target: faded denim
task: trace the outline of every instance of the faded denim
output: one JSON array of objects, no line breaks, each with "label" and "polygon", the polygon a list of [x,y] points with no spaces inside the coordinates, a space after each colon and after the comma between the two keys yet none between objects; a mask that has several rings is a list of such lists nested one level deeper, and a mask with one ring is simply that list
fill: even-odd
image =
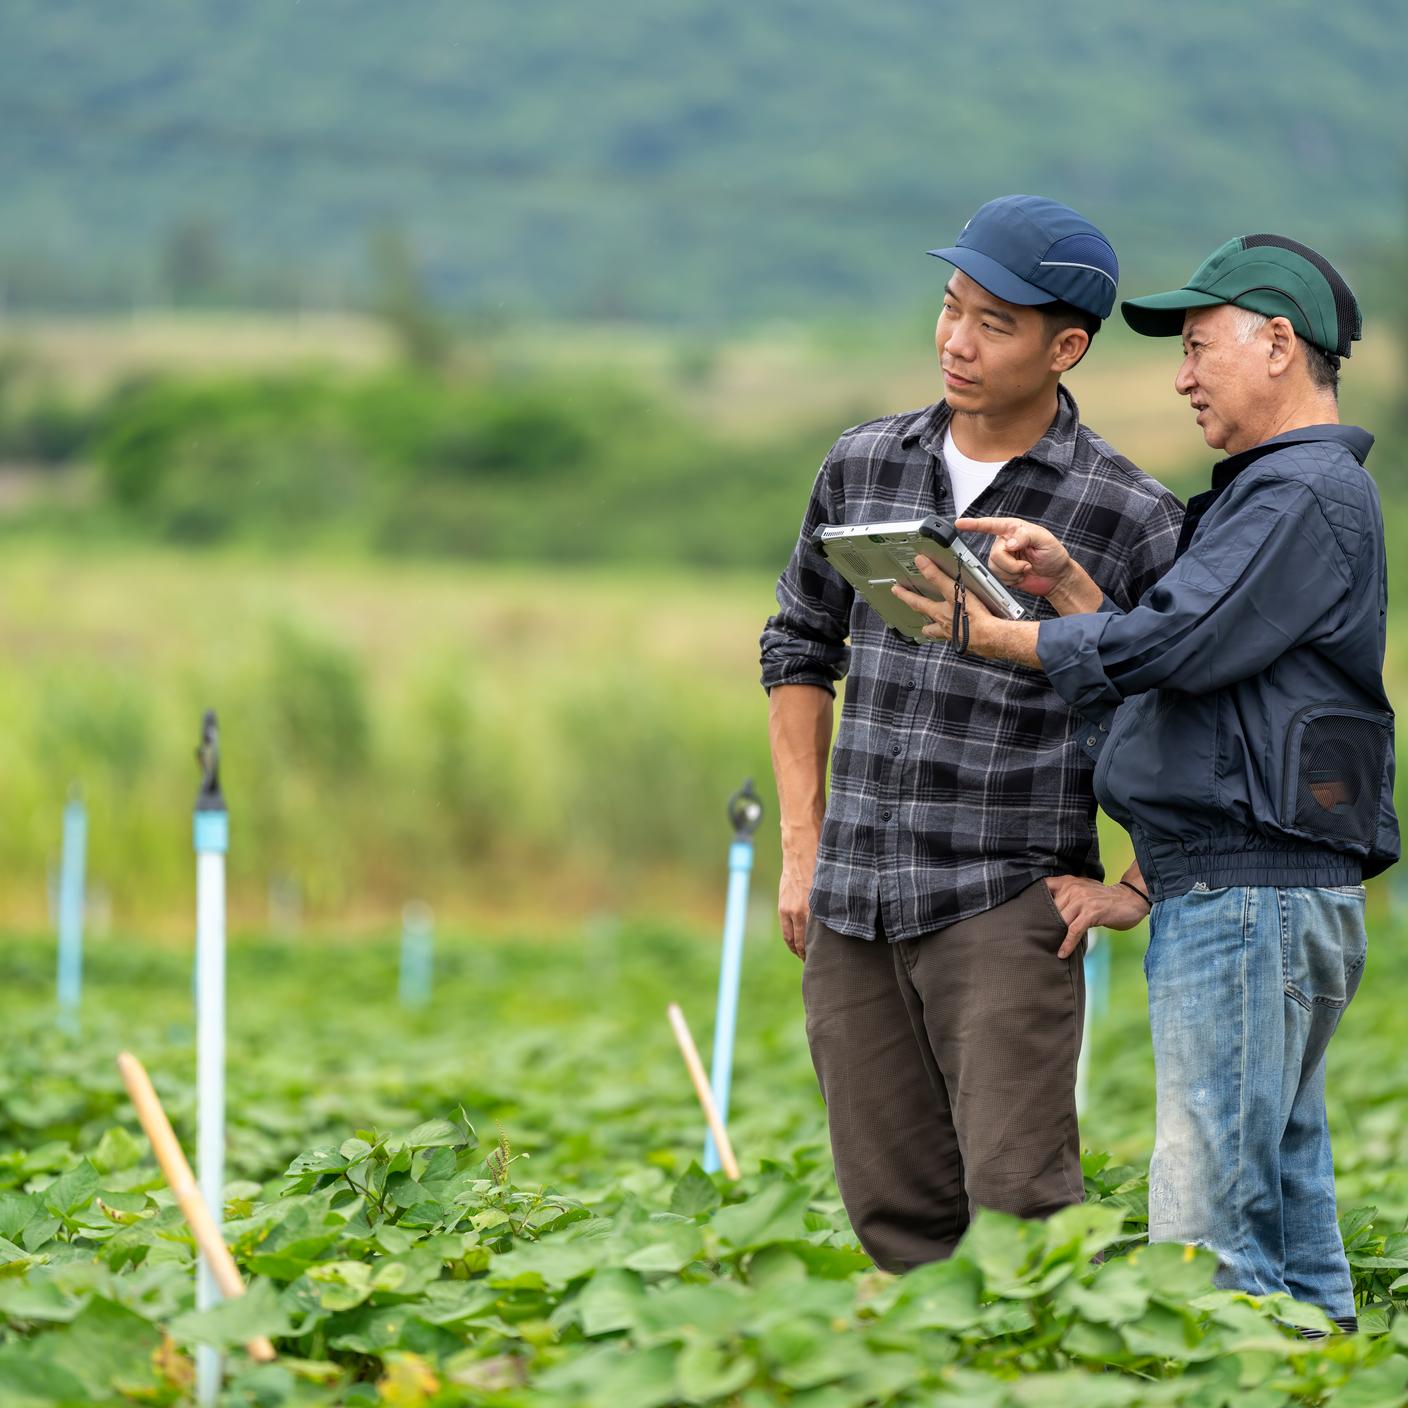
[{"label": "faded denim", "polygon": [[1351,1278],[1337,1224],[1332,1157],[1325,1108],[1325,1051],[1340,1018],[1357,989],[1366,955],[1363,887],[1349,885],[1323,888],[1202,886],[1154,905],[1145,964],[1157,1077],[1157,1129],[1150,1171],[1150,1240],[1198,1243],[1215,1250],[1221,1261],[1216,1284],[1258,1294],[1286,1292],[1337,1317],[1354,1316]]}]

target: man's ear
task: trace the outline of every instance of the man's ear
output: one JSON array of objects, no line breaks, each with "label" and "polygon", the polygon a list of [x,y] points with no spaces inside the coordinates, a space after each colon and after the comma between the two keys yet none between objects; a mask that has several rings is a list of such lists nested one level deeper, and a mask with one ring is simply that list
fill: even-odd
[{"label": "man's ear", "polygon": [[1073,368],[1083,358],[1090,344],[1090,336],[1083,329],[1071,327],[1063,330],[1054,341],[1051,365],[1051,370],[1061,374]]},{"label": "man's ear", "polygon": [[1268,374],[1276,378],[1286,374],[1296,362],[1298,339],[1291,322],[1282,315],[1270,319],[1265,331],[1268,342]]}]

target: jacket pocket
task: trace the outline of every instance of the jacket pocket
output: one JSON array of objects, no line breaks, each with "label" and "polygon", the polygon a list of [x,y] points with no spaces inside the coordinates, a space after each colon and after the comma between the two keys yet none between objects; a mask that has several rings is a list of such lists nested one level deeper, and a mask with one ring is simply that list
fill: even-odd
[{"label": "jacket pocket", "polygon": [[1281,824],[1298,834],[1350,848],[1368,850],[1373,844],[1388,776],[1386,766],[1394,719],[1388,711],[1354,710],[1335,705],[1314,705],[1300,710],[1292,719],[1287,737],[1281,807]]}]

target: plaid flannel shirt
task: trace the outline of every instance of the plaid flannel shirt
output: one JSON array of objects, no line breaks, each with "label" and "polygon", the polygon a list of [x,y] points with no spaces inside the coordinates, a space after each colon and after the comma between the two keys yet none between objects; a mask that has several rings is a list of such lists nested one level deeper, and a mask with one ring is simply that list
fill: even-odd
[{"label": "plaid flannel shirt", "polygon": [[[809,544],[818,525],[913,519],[936,512],[952,519],[955,504],[940,452],[951,411],[944,403],[870,422],[846,432],[829,453],[816,479],[796,549],[777,586],[778,612],[768,620],[761,639],[762,685],[847,683],[811,900],[814,915],[836,931],[864,938],[912,939],[993,908],[1045,875],[1070,874],[1101,878],[1092,781],[1097,735],[1058,695],[1040,670],[957,654],[948,644],[914,642],[892,631]],[[1080,423],[1077,405],[1063,386],[1055,421],[1031,451],[1008,462],[966,512],[972,516],[1014,516],[1049,527],[1117,607],[1128,611],[1172,564],[1183,512],[1180,500]],[[1046,600],[1018,591],[1014,594],[1038,621],[1056,614]],[[985,559],[992,539],[972,535],[970,545]]]}]

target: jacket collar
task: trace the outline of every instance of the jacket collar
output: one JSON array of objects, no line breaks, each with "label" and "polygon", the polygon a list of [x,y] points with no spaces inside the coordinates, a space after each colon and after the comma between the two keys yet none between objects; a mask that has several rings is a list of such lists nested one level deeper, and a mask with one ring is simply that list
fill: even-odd
[{"label": "jacket collar", "polygon": [[1214,467],[1212,478],[1212,489],[1219,490],[1226,487],[1242,469],[1264,456],[1288,445],[1323,442],[1339,443],[1349,450],[1359,464],[1363,466],[1375,438],[1359,426],[1338,424],[1316,424],[1285,432],[1248,449],[1226,458]]},{"label": "jacket collar", "polygon": [[1362,466],[1373,443],[1373,435],[1357,426],[1336,424],[1317,424],[1286,432],[1223,460],[1214,467],[1209,489],[1189,499],[1175,554],[1175,560],[1186,551],[1200,522],[1241,471],[1262,457],[1288,445],[1323,442],[1343,444]]},{"label": "jacket collar", "polygon": [[[1025,453],[1015,458],[1042,463],[1062,475],[1069,471],[1073,462],[1080,420],[1077,403],[1065,386],[1057,384],[1058,405],[1056,415],[1045,434]],[[952,417],[952,409],[946,400],[942,400],[919,414],[908,431],[901,438],[901,443],[907,448],[918,442],[924,450],[936,457],[940,456],[945,433]]]}]

